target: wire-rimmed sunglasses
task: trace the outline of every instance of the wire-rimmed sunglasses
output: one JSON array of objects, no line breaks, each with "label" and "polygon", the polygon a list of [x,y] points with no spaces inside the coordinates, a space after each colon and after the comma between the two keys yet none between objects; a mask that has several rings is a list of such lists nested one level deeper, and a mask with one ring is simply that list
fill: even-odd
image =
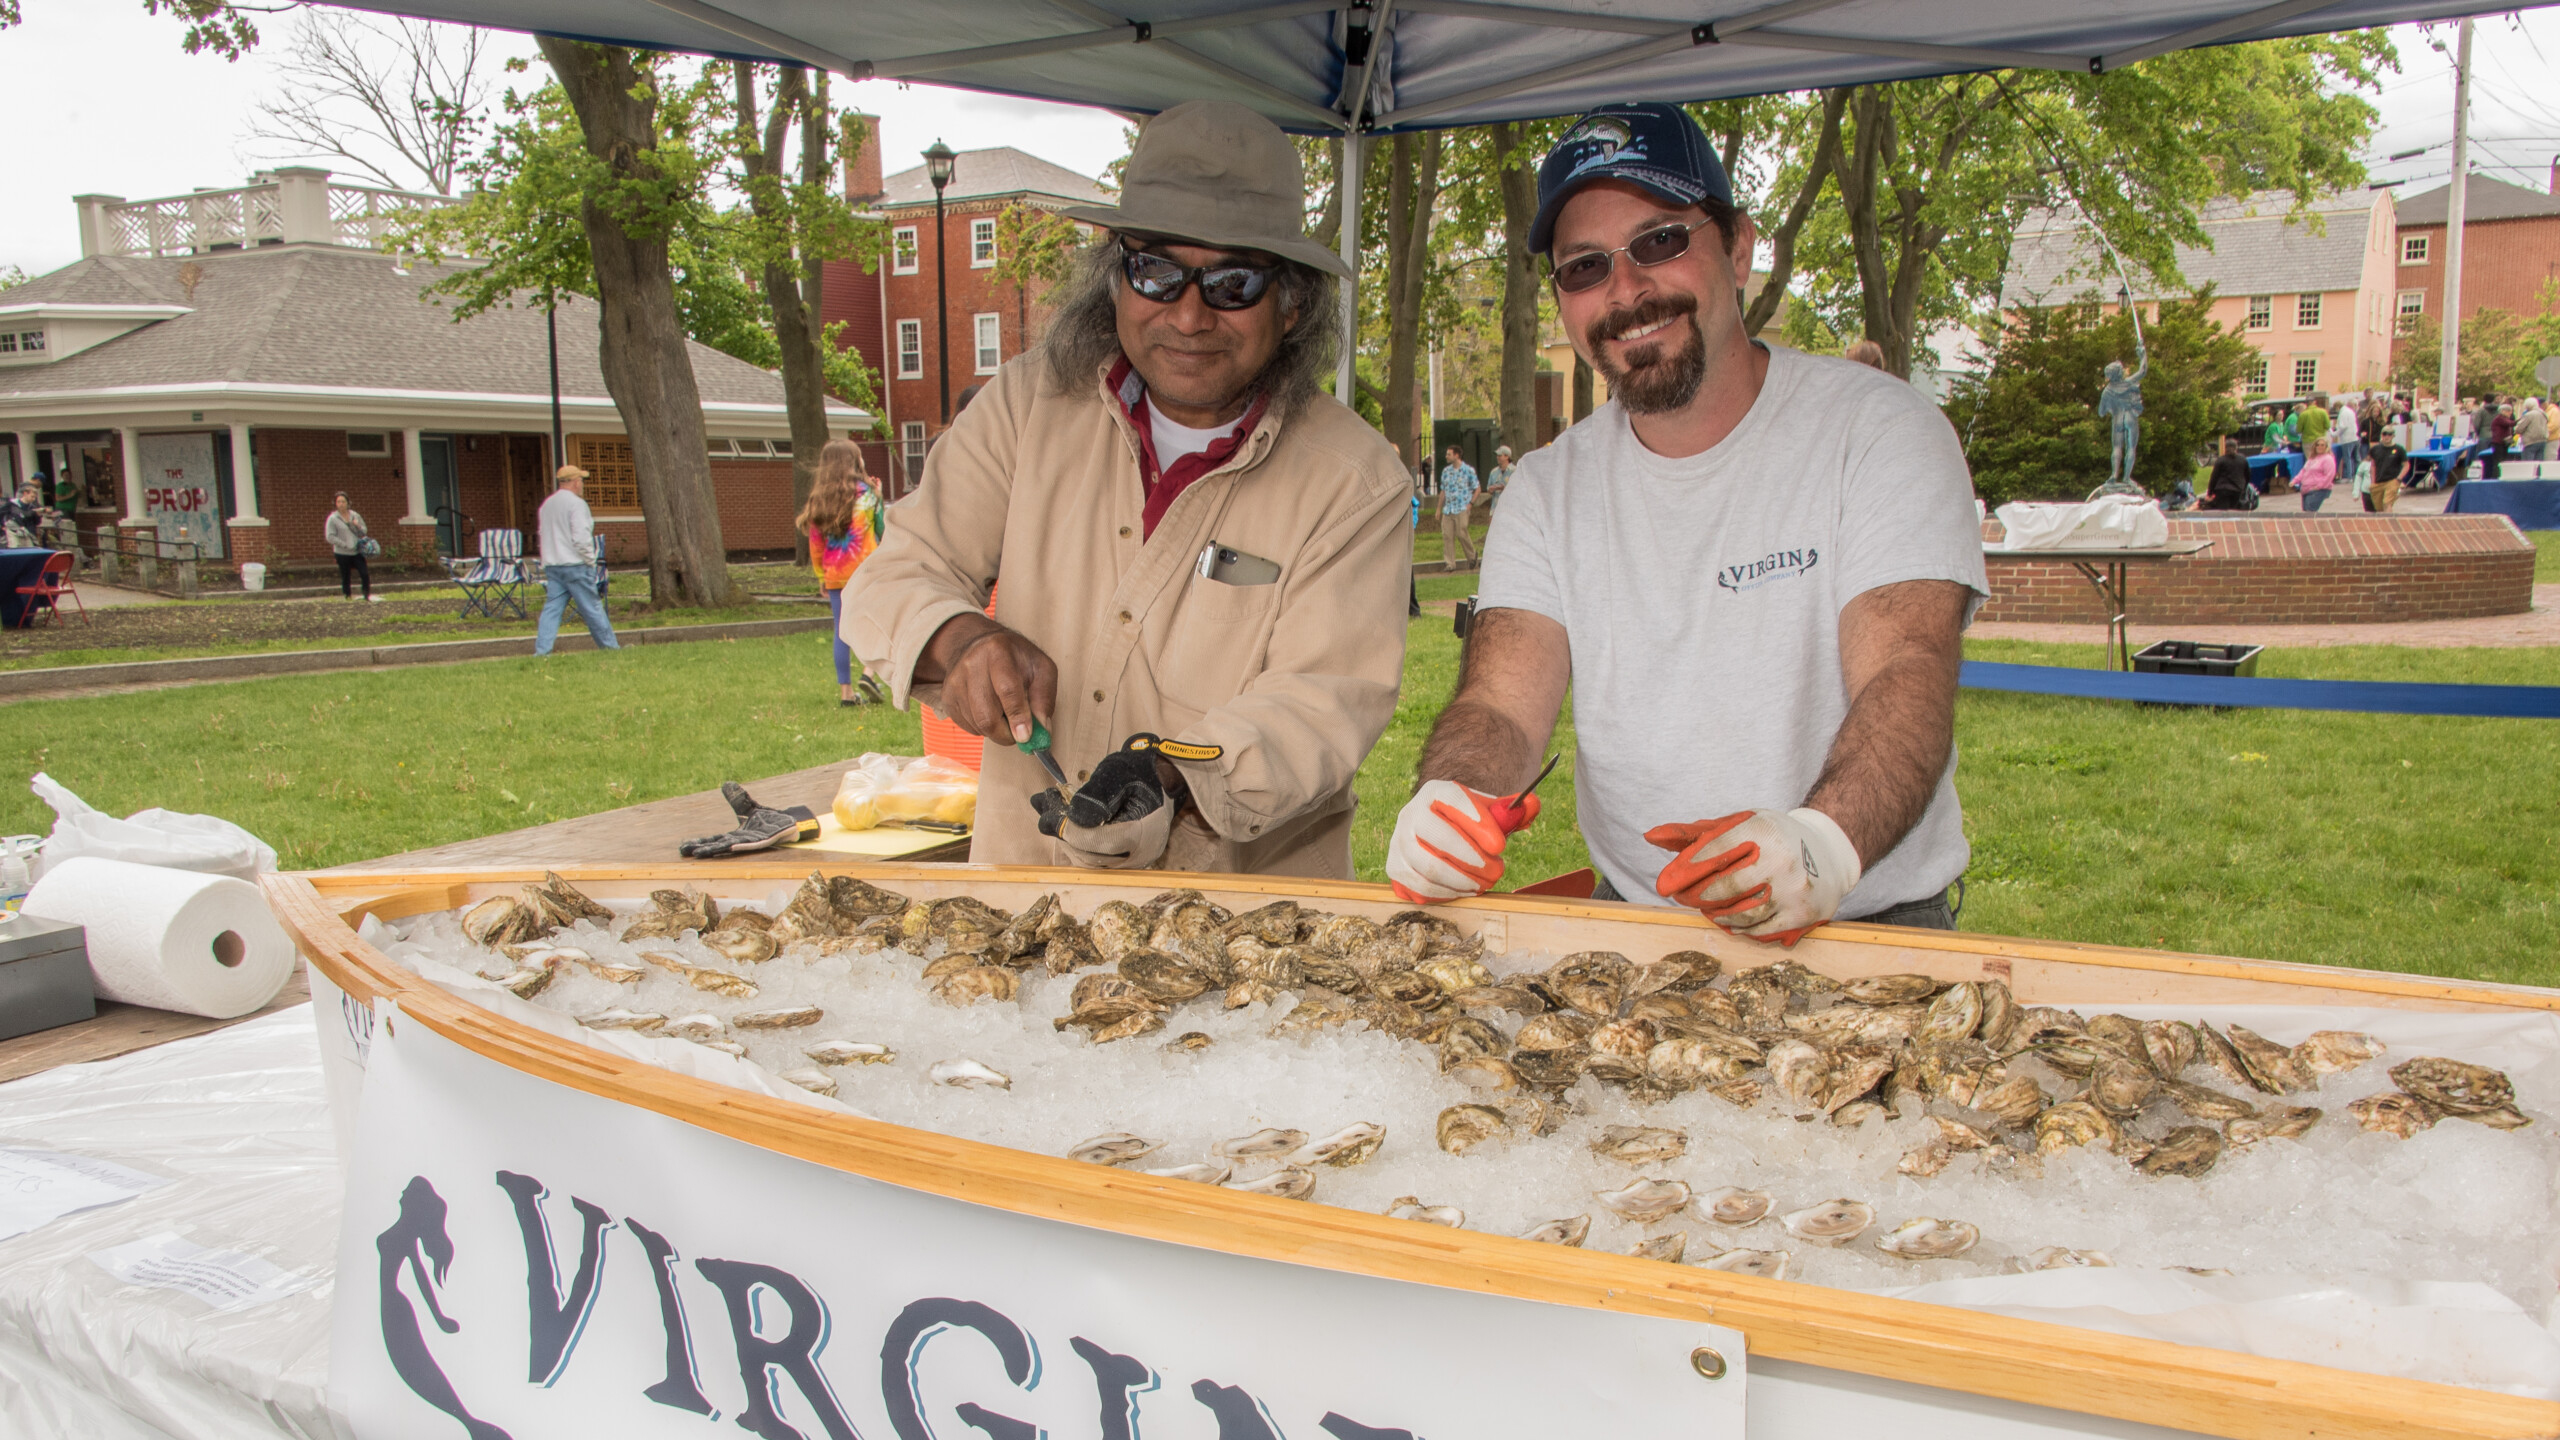
[{"label": "wire-rimmed sunglasses", "polygon": [[1170,257],[1122,245],[1122,269],[1130,289],[1142,297],[1167,305],[1176,302],[1188,286],[1198,284],[1203,303],[1213,310],[1233,311],[1251,308],[1266,295],[1278,267],[1229,260],[1201,267],[1186,267]]},{"label": "wire-rimmed sunglasses", "polygon": [[1549,259],[1550,277],[1560,293],[1579,293],[1604,283],[1612,273],[1616,255],[1623,253],[1638,266],[1652,267],[1676,258],[1689,250],[1693,231],[1714,222],[1704,219],[1698,222],[1665,224],[1643,232],[1626,245],[1613,250],[1583,252],[1559,264]]}]

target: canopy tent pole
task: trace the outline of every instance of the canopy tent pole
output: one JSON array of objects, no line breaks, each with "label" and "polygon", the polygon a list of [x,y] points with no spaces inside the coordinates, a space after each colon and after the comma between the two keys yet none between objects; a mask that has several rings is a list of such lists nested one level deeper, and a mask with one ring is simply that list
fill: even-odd
[{"label": "canopy tent pole", "polygon": [[2467,117],[2473,25],[2468,17],[2460,23],[2455,70],[2455,110],[2448,205],[2438,406],[2444,417],[2439,433],[2451,435],[2458,412],[2458,350],[2460,334],[2460,287],[2467,191]]},{"label": "canopy tent pole", "polygon": [[1335,393],[1344,405],[1356,408],[1356,357],[1359,329],[1359,238],[1361,231],[1362,167],[1367,138],[1357,133],[1345,134],[1336,182],[1340,192],[1338,242],[1339,253],[1352,275],[1342,283],[1342,329]]}]

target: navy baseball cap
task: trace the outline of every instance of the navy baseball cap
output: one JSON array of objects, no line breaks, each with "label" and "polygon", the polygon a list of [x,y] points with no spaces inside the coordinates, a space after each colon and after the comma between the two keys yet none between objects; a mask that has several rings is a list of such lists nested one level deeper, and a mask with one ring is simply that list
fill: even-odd
[{"label": "navy baseball cap", "polygon": [[1539,173],[1539,206],[1528,238],[1530,252],[1542,255],[1550,251],[1556,217],[1572,195],[1589,182],[1614,179],[1631,183],[1675,206],[1688,207],[1712,199],[1729,206],[1733,203],[1730,181],[1705,134],[1683,109],[1675,105],[1648,102],[1611,105],[1590,112],[1574,123],[1543,161]]}]

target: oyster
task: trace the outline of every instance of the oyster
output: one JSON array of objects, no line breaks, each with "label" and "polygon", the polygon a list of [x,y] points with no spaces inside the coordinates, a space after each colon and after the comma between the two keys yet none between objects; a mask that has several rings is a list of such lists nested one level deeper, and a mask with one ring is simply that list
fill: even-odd
[{"label": "oyster", "polygon": [[527,887],[527,894],[547,913],[557,917],[557,923],[565,925],[580,919],[610,921],[616,918],[612,910],[588,897],[555,871],[545,871],[543,885]]},{"label": "oyster", "polygon": [[753,999],[759,992],[758,986],[744,977],[725,971],[691,965],[674,956],[659,952],[643,952],[641,958],[686,980],[693,988],[738,999]]},{"label": "oyster", "polygon": [[1524,1081],[1508,1060],[1486,1056],[1462,1060],[1450,1065],[1443,1073],[1449,1078],[1478,1091],[1507,1092],[1519,1089]]},{"label": "oyster", "polygon": [[1390,1217],[1453,1228],[1464,1228],[1464,1212],[1457,1207],[1424,1205],[1416,1196],[1402,1196],[1393,1201],[1384,1213]]},{"label": "oyster", "polygon": [[1310,999],[1303,1000],[1277,1022],[1270,1033],[1276,1036],[1300,1033],[1310,1033],[1344,1023],[1351,1018],[1351,1009],[1337,1002]]},{"label": "oyster", "polygon": [[460,925],[466,937],[476,943],[493,947],[532,939],[551,928],[537,911],[513,898],[500,897],[478,903],[461,916]]},{"label": "oyster", "polygon": [[1951,986],[1932,1001],[1917,1027],[1917,1035],[1924,1040],[1961,1040],[1973,1036],[1980,1028],[1985,1013],[1985,1001],[1982,986],[1977,982],[1960,982]]},{"label": "oyster", "polygon": [[1212,1155],[1227,1159],[1264,1159],[1290,1154],[1306,1146],[1309,1136],[1302,1130],[1279,1128],[1266,1128],[1247,1135],[1222,1141],[1212,1146]]},{"label": "oyster", "polygon": [[1439,1042],[1441,1067],[1445,1070],[1462,1061],[1480,1057],[1500,1057],[1509,1051],[1509,1043],[1500,1030],[1485,1021],[1466,1015],[1449,1017]]},{"label": "oyster", "polygon": [[821,1065],[830,1066],[891,1063],[896,1053],[884,1044],[843,1040],[828,1040],[805,1048],[802,1054]]},{"label": "oyster", "polygon": [[1128,955],[1145,948],[1151,923],[1138,907],[1125,901],[1109,901],[1098,907],[1086,923],[1086,931],[1101,961],[1115,965]]},{"label": "oyster", "polygon": [[1187,1052],[1197,1052],[1211,1047],[1214,1043],[1214,1038],[1204,1032],[1196,1031],[1189,1031],[1178,1035],[1166,1044],[1166,1049]]},{"label": "oyster", "polygon": [[1510,1058],[1511,1067],[1521,1080],[1533,1086],[1560,1089],[1570,1086],[1582,1076],[1589,1052],[1585,1047],[1577,1046],[1553,1050],[1517,1049]]},{"label": "oyster", "polygon": [[1547,1007],[1534,991],[1521,984],[1506,982],[1462,991],[1451,997],[1453,1005],[1471,1014],[1483,1012],[1507,1012],[1527,1017],[1543,1014]]},{"label": "oyster", "polygon": [[1625,1252],[1635,1258],[1649,1259],[1669,1263],[1680,1263],[1685,1253],[1687,1234],[1681,1231],[1673,1231],[1667,1234],[1639,1240]]},{"label": "oyster", "polygon": [[1600,1137],[1588,1146],[1594,1154],[1621,1164],[1640,1167],[1677,1159],[1685,1153],[1688,1138],[1685,1130],[1670,1128],[1619,1126],[1604,1127]]},{"label": "oyster", "polygon": [[1595,1192],[1595,1197],[1602,1206],[1623,1220],[1638,1225],[1650,1225],[1687,1207],[1692,1197],[1691,1188],[1685,1182],[1667,1179],[1639,1179],[1615,1191]]},{"label": "oyster", "polygon": [[1754,1066],[1754,1062],[1731,1053],[1730,1048],[1714,1041],[1687,1034],[1677,1034],[1659,1042],[1645,1055],[1644,1072],[1650,1082],[1675,1091],[1705,1085],[1741,1080]]},{"label": "oyster", "polygon": [[1011,1082],[1009,1077],[973,1059],[955,1058],[934,1064],[928,1071],[928,1078],[935,1084],[963,1088],[976,1088],[1010,1089]]},{"label": "oyster", "polygon": [[2435,1116],[2422,1100],[2403,1092],[2393,1091],[2374,1094],[2349,1103],[2347,1110],[2365,1130],[2388,1134],[2406,1140],[2435,1124]]},{"label": "oyster", "polygon": [[2053,1246],[2047,1246],[2033,1251],[2020,1262],[2025,1270],[2039,1271],[2076,1268],[2110,1268],[2114,1266],[2112,1258],[2104,1251]]},{"label": "oyster", "polygon": [[2228,1040],[2257,1087],[2269,1093],[2288,1093],[2313,1088],[2318,1080],[2296,1061],[2293,1050],[2276,1044],[2238,1024],[2226,1026]]},{"label": "oyster", "polygon": [[2517,1128],[2528,1122],[2516,1108],[2512,1082],[2500,1071],[2440,1057],[2418,1057],[2391,1068],[2388,1076],[2404,1091],[2426,1104],[2435,1114],[2475,1120],[2499,1128]]},{"label": "oyster", "polygon": [[1591,1222],[1587,1214],[1548,1221],[1521,1232],[1517,1238],[1538,1242],[1579,1248],[1587,1237]]},{"label": "oyster", "polygon": [[2255,1118],[2256,1107],[2245,1101],[2209,1087],[2171,1079],[2161,1082],[2160,1091],[2189,1118],[2219,1123],[2227,1120]]},{"label": "oyster", "polygon": [[1960,1255],[1974,1248],[1980,1237],[1979,1228],[1967,1222],[1915,1217],[1895,1227],[1877,1240],[1876,1249],[1907,1259],[1944,1259]]},{"label": "oyster", "polygon": [[1811,1243],[1836,1246],[1855,1238],[1873,1225],[1876,1219],[1873,1207],[1858,1201],[1835,1199],[1789,1213],[1780,1219],[1789,1236]]},{"label": "oyster", "polygon": [[1685,974],[1666,988],[1684,993],[1701,990],[1713,981],[1721,971],[1721,962],[1703,951],[1685,950],[1665,954],[1657,964],[1679,964]]},{"label": "oyster", "polygon": [[2246,1088],[2264,1090],[2231,1042],[2208,1022],[2199,1022],[2194,1028],[2198,1041],[2200,1058],[2232,1084]]},{"label": "oyster", "polygon": [[1225,1163],[1194,1163],[1185,1165],[1143,1171],[1150,1176],[1211,1185],[1224,1185],[1233,1175],[1233,1166]]},{"label": "oyster", "polygon": [[1766,1054],[1765,1062],[1776,1090],[1781,1097],[1802,1108],[1815,1108],[1817,1095],[1831,1068],[1830,1058],[1824,1050],[1803,1040],[1787,1039],[1770,1046]]},{"label": "oyster", "polygon": [[2123,1133],[2113,1118],[2085,1099],[2058,1103],[2038,1116],[2033,1126],[2037,1153],[2051,1155],[2070,1148],[2095,1144],[2114,1149],[2123,1140]]},{"label": "oyster", "polygon": [[1537,1015],[1526,1022],[1514,1038],[1514,1044],[1519,1050],[1550,1051],[1580,1047],[1597,1026],[1589,1017],[1568,1012]]},{"label": "oyster", "polygon": [[1920,1005],[1868,1006],[1844,1004],[1807,1016],[1789,1016],[1787,1028],[1817,1043],[1834,1045],[1859,1044],[1893,1046],[1911,1039],[1918,1033],[1925,1009]]},{"label": "oyster", "polygon": [[796,1028],[813,1024],[823,1018],[822,1008],[812,1005],[803,1005],[742,1013],[732,1017],[732,1024],[741,1029],[773,1029]]},{"label": "oyster", "polygon": [[2245,1148],[2265,1140],[2297,1138],[2313,1126],[2324,1114],[2318,1107],[2272,1107],[2257,1118],[2237,1119],[2225,1122],[2223,1130],[2227,1148]]},{"label": "oyster", "polygon": [[718,929],[700,936],[702,943],[729,960],[741,963],[758,963],[769,960],[779,953],[780,947],[770,930],[740,929]]},{"label": "oyster", "polygon": [[1162,1148],[1162,1142],[1149,1140],[1127,1132],[1112,1132],[1081,1141],[1064,1153],[1068,1159],[1108,1166],[1123,1166],[1153,1154]]},{"label": "oyster", "polygon": [[557,960],[564,960],[605,981],[618,984],[636,983],[645,977],[646,969],[642,967],[615,964],[598,960],[584,950],[562,949],[550,953]]},{"label": "oyster", "polygon": [[1271,945],[1284,945],[1296,942],[1304,920],[1303,913],[1297,901],[1282,899],[1236,915],[1221,928],[1228,938],[1251,937]]},{"label": "oyster", "polygon": [[1953,1163],[1955,1151],[1941,1140],[1933,1138],[1905,1153],[1896,1164],[1897,1172],[1915,1178],[1932,1178],[1941,1173]]},{"label": "oyster", "polygon": [[2006,1127],[2027,1128],[2046,1107],[2048,1097],[2036,1081],[2024,1075],[2012,1075],[1986,1090],[1978,1092],[1972,1104],[1973,1108],[1993,1117]]},{"label": "oyster", "polygon": [[1999,980],[1987,980],[1978,983],[1983,1005],[1983,1015],[1976,1032],[1979,1039],[1997,1054],[2009,1053],[2013,1037],[2023,1014],[2007,984]]},{"label": "oyster", "polygon": [[779,1078],[802,1089],[824,1096],[832,1097],[838,1093],[838,1082],[822,1069],[803,1067],[782,1072]]},{"label": "oyster", "polygon": [[2086,1023],[2085,1035],[2111,1049],[2124,1058],[2147,1062],[2147,1053],[2141,1023],[2121,1014],[2105,1013],[2090,1018]]},{"label": "oyster", "polygon": [[1213,977],[1205,968],[1187,958],[1151,948],[1126,955],[1117,966],[1119,974],[1151,998],[1166,1002],[1179,1002],[1197,997],[1208,989]]},{"label": "oyster", "polygon": [[667,1022],[661,1027],[663,1033],[669,1037],[699,1043],[721,1039],[726,1035],[727,1025],[716,1016],[706,1013],[698,1013]]},{"label": "oyster", "polygon": [[2225,1147],[2224,1136],[2208,1125],[2192,1125],[2176,1128],[2154,1145],[2133,1167],[2142,1174],[2155,1176],[2168,1175],[2198,1177],[2208,1172],[2220,1158]]},{"label": "oyster", "polygon": [[1862,1005],[1877,1006],[1899,1005],[1928,1000],[1937,992],[1937,983],[1932,977],[1918,974],[1896,974],[1864,978],[1847,982],[1841,986],[1841,998]]},{"label": "oyster", "polygon": [[1227,1181],[1223,1187],[1243,1193],[1256,1194],[1294,1200],[1305,1200],[1313,1194],[1316,1184],[1315,1173],[1301,1166],[1290,1165],[1250,1181]]},{"label": "oyster", "polygon": [[1769,1251],[1737,1248],[1725,1251],[1696,1263],[1702,1268],[1777,1280],[1785,1279],[1791,1257],[1790,1251]]},{"label": "oyster", "polygon": [[1858,1099],[1829,1112],[1828,1123],[1839,1128],[1854,1128],[1869,1121],[1888,1118],[1888,1112],[1882,1103]]},{"label": "oyster", "polygon": [[2143,1054],[2156,1073],[2165,1079],[2175,1080],[2198,1058],[2200,1043],[2195,1028],[2186,1022],[2170,1020],[2152,1020],[2141,1023],[2140,1030]]},{"label": "oyster", "polygon": [[1358,1122],[1306,1146],[1297,1158],[1301,1161],[1344,1169],[1362,1164],[1374,1155],[1383,1144],[1386,1132],[1382,1126],[1367,1122]]},{"label": "oyster", "polygon": [[530,1000],[545,990],[556,976],[555,967],[546,964],[524,966],[498,978],[496,983],[521,998]]},{"label": "oyster", "polygon": [[2148,1065],[2125,1059],[2108,1058],[2100,1061],[2092,1071],[2086,1098],[2109,1115],[2120,1120],[2136,1117],[2156,1092],[2160,1082]]},{"label": "oyster", "polygon": [[1894,1067],[1893,1051],[1883,1046],[1847,1045],[1832,1051],[1825,1071],[1815,1088],[1814,1104],[1827,1114],[1835,1114],[1851,1103],[1868,1095]]},{"label": "oyster", "polygon": [[1013,1000],[1018,993],[1020,979],[1016,971],[997,965],[970,965],[935,977],[931,985],[932,994],[945,1003],[960,1006],[974,1004],[982,1000]]},{"label": "oyster", "polygon": [[1501,1111],[1485,1105],[1467,1104],[1445,1108],[1440,1114],[1436,1124],[1436,1138],[1440,1148],[1453,1155],[1462,1155],[1487,1140],[1508,1135],[1511,1131],[1511,1122]]},{"label": "oyster", "polygon": [[2350,1071],[2384,1053],[2387,1047],[2379,1038],[2360,1032],[2330,1030],[2315,1032],[2293,1048],[2292,1057],[2300,1069],[2314,1076]]},{"label": "oyster", "polygon": [[908,898],[851,876],[836,876],[827,881],[829,900],[840,915],[860,919],[895,917],[904,913],[912,905]]},{"label": "oyster", "polygon": [[660,1013],[635,1011],[621,1007],[614,1007],[577,1017],[577,1024],[594,1029],[622,1029],[645,1033],[659,1030],[667,1025],[668,1017]]}]

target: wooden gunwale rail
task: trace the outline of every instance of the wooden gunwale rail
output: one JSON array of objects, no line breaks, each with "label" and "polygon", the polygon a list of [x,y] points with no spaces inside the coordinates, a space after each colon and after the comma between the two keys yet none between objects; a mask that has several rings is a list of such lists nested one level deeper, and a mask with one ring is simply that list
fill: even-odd
[{"label": "wooden gunwale rail", "polygon": [[[493,1062],[819,1165],[991,1207],[1202,1249],[1512,1297],[1726,1325],[1744,1331],[1753,1355],[2052,1408],[2247,1440],[2369,1437],[2373,1440],[2541,1440],[2560,1435],[2560,1403],[2363,1373],[1480,1234],[1151,1177],[829,1112],[696,1079],[536,1031],[440,990],[360,941],[351,927],[367,912],[385,920],[459,906],[542,878],[539,869],[498,868],[418,874],[279,875],[265,881],[275,911],[309,961],[355,999],[394,998],[403,1015]],[[2560,991],[2318,966],[1837,924],[1808,937],[1793,957],[1837,977],[1918,971],[1946,980],[2006,978],[2024,1003],[2294,1003],[2469,1011],[2560,1010]],[[1733,965],[1765,963],[1769,950],[1727,936],[1688,912],[1503,895],[1442,907],[1498,949],[1559,952],[1608,946],[1645,960],[1676,949],[1704,950]],[[1151,895],[1167,877],[1115,883],[1092,871],[1016,867],[824,863],[819,867],[928,899],[966,892],[1011,907],[1054,889],[1078,912],[1103,899]],[[811,867],[803,860],[584,866],[559,872],[598,898],[633,897],[682,883],[733,895],[797,882]],[[1382,886],[1257,877],[1187,876],[1221,904],[1292,898],[1379,917],[1404,907]]]}]

